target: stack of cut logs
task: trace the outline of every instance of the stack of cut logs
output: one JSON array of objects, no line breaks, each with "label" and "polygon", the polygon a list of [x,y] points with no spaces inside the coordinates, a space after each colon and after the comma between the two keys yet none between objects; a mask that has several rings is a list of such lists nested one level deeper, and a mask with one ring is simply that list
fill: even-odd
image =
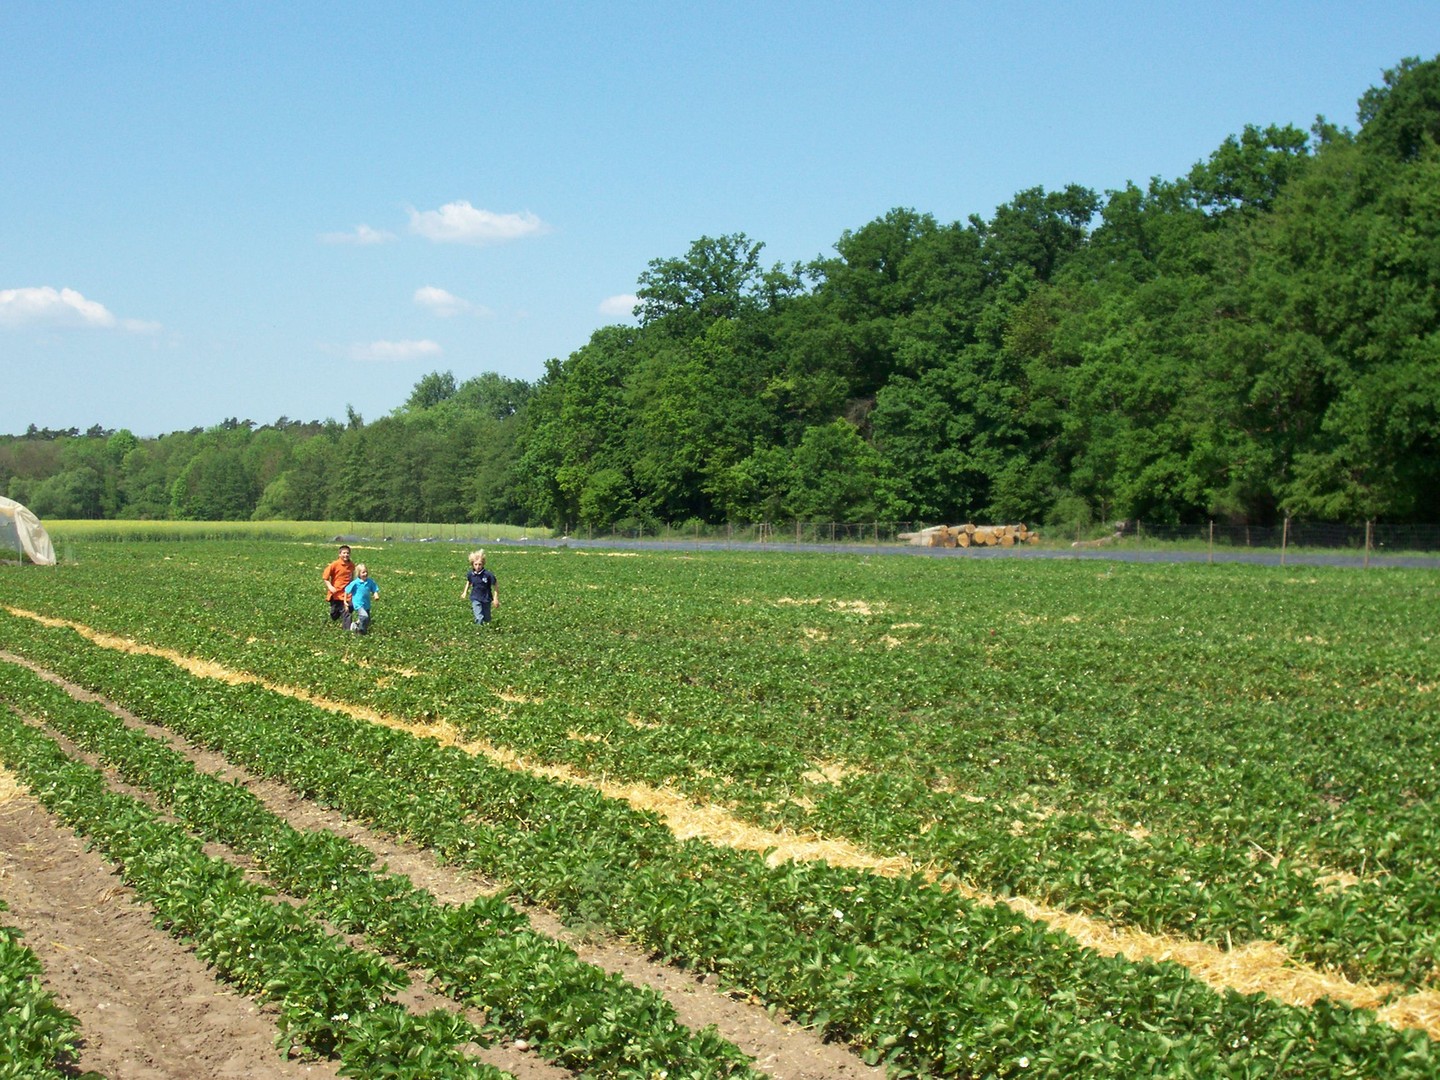
[{"label": "stack of cut logs", "polygon": [[994,546],[1011,547],[1018,543],[1039,543],[1040,533],[1029,530],[1024,524],[1012,525],[977,525],[968,523],[960,526],[933,526],[916,532],[900,533],[898,538],[906,541],[913,546],[946,547]]}]

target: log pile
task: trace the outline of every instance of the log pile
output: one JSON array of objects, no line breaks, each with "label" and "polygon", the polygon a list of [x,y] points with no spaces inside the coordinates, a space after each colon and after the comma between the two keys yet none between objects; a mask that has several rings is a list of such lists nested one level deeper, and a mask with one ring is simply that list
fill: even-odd
[{"label": "log pile", "polygon": [[944,547],[949,548],[979,546],[1011,547],[1020,543],[1037,544],[1040,539],[1039,533],[1028,529],[1024,524],[1010,525],[978,525],[969,523],[956,526],[933,526],[916,532],[900,533],[898,537],[913,546]]}]

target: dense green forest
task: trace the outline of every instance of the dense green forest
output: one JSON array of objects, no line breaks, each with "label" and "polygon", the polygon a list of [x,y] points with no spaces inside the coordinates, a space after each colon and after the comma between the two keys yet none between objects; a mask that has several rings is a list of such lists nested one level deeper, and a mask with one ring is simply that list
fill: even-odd
[{"label": "dense green forest", "polygon": [[741,234],[698,238],[683,255],[652,260],[638,279],[638,325],[607,326],[532,383],[489,373],[459,383],[450,372],[425,375],[405,402],[380,420],[241,422],[142,440],[124,430],[36,430],[0,439],[0,488],[44,517],[502,522],[604,528],[618,523],[1003,520],[1067,524],[1124,518],[1179,524],[1210,520],[1269,524],[1287,515],[1321,521],[1436,522],[1440,498],[1440,57],[1405,60],[1359,98],[1357,131],[1318,118],[1312,128],[1246,126],[1181,177],[1099,193],[1080,187],[1023,190],[988,217],[944,224],[928,214],[900,207],[840,237],[831,255],[803,265],[764,265],[761,243]]}]

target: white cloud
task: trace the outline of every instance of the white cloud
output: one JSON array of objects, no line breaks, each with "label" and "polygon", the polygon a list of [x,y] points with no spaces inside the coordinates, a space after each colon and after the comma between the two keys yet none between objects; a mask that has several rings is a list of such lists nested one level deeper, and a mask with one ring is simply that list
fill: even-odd
[{"label": "white cloud", "polygon": [[132,333],[158,333],[163,327],[157,322],[134,319],[119,319],[98,301],[90,300],[77,291],[69,288],[56,289],[50,286],[0,290],[0,327],[42,326],[61,327],[119,328]]},{"label": "white cloud", "polygon": [[634,308],[638,302],[638,298],[633,294],[620,294],[603,300],[598,307],[599,312],[608,316],[632,316]]},{"label": "white cloud", "polygon": [[500,214],[474,207],[467,201],[450,202],[437,210],[421,211],[410,208],[410,231],[438,243],[461,243],[479,245],[509,241],[546,233],[550,228],[531,212]]},{"label": "white cloud", "polygon": [[414,303],[442,317],[450,317],[474,310],[474,305],[444,289],[433,286],[425,286],[415,290]]},{"label": "white cloud", "polygon": [[118,321],[102,304],[87,299],[77,291],[67,288],[59,290],[49,286],[0,290],[0,325],[17,326],[32,324],[52,324],[100,327],[114,327]]},{"label": "white cloud", "polygon": [[378,341],[350,346],[348,356],[355,361],[400,362],[438,355],[443,351],[440,345],[432,340],[385,341]]},{"label": "white cloud", "polygon": [[366,224],[359,224],[350,232],[334,232],[321,234],[320,241],[329,244],[347,244],[361,246],[381,244],[396,239],[395,234],[382,230],[378,230]]}]

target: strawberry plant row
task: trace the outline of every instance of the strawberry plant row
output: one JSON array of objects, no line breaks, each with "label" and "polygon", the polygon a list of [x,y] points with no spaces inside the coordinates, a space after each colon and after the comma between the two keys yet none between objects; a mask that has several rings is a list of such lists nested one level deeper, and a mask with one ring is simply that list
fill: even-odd
[{"label": "strawberry plant row", "polygon": [[[0,1080],[57,1080],[76,1075],[73,1066],[78,1054],[79,1022],[73,1015],[59,1006],[43,985],[43,969],[36,955],[21,942],[21,931],[0,922]],[[0,913],[8,908],[0,899]]]},{"label": "strawberry plant row", "polygon": [[438,1010],[416,1017],[392,1000],[391,993],[409,983],[406,974],[376,957],[356,951],[270,891],[248,882],[238,868],[204,853],[198,841],[136,799],[110,790],[99,771],[69,758],[58,745],[7,710],[0,713],[0,758],[33,790],[42,803],[120,867],[124,879],[173,935],[192,942],[198,955],[241,992],[278,1005],[279,1041],[285,1053],[297,1046],[341,1061],[343,1075],[358,1077],[455,1077],[470,1080],[500,1080],[508,1074],[463,1055],[456,1045],[484,1040],[481,1032],[458,1015]]},{"label": "strawberry plant row", "polygon": [[271,881],[344,932],[365,935],[374,947],[428,973],[447,994],[466,1005],[486,1011],[488,1036],[523,1041],[564,1068],[603,1075],[708,1079],[752,1075],[740,1050],[709,1031],[692,1034],[682,1026],[664,997],[580,961],[568,947],[530,931],[524,918],[501,899],[483,896],[461,906],[445,905],[401,876],[375,873],[369,851],[329,831],[297,832],[243,788],[197,770],[188,759],[159,740],[132,729],[99,705],[81,702],[24,671],[15,671],[10,693],[22,708],[97,756],[130,783],[142,787],[204,839],[218,841],[259,860]]},{"label": "strawberry plant row", "polygon": [[659,952],[697,968],[719,971],[731,983],[864,1048],[902,1075],[1176,1075],[1236,1076],[1437,1075],[1432,1046],[1420,1033],[1388,1030],[1371,1014],[1322,1003],[1311,1009],[1289,1009],[1257,996],[1213,993],[1175,966],[1102,958],[1003,908],[978,907],[915,879],[890,880],[818,865],[769,867],[757,856],[677,842],[653,818],[594,796],[502,770],[426,740],[366,725],[265,690],[196,680],[153,658],[121,656],[78,644],[70,633],[31,630],[20,644],[36,658],[258,771],[284,778],[300,791],[513,883],[521,892],[650,944]]},{"label": "strawberry plant row", "polygon": [[[472,626],[446,617],[456,554],[432,549],[386,550],[400,581],[388,635],[337,645],[308,597],[301,546],[175,545],[160,554],[107,546],[130,603],[96,606],[82,580],[56,576],[33,587],[57,614],[81,607],[87,621],[343,700],[418,719],[435,716],[536,759],[614,778],[668,784],[761,823],[846,837],[883,854],[907,854],[994,893],[1018,892],[1126,924],[1219,942],[1274,938],[1300,957],[1356,977],[1428,985],[1440,964],[1440,909],[1430,882],[1440,870],[1433,664],[1420,646],[1433,606],[1422,603],[1433,574],[1314,572],[1300,580],[1253,568],[1118,568],[1007,564],[946,566],[929,561],[737,556],[608,559],[571,553],[509,554],[519,611],[477,639]],[[884,616],[826,598],[876,594]],[[339,657],[366,664],[354,678],[334,678]],[[814,778],[815,764],[844,765],[838,782]]]}]

